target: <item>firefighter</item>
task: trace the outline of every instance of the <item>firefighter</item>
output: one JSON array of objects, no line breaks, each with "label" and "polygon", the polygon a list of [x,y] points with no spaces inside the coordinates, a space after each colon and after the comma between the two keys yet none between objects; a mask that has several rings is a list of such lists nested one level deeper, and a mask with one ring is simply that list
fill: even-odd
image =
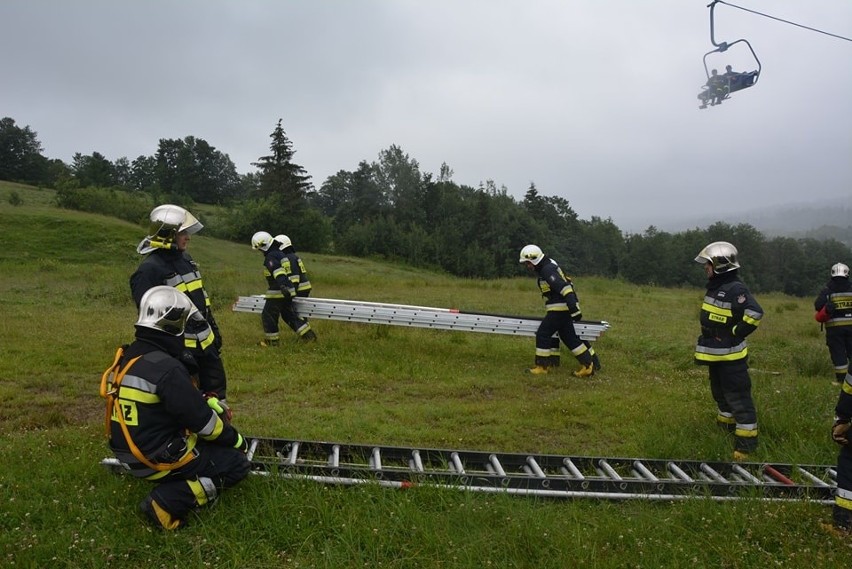
[{"label": "firefighter", "polygon": [[831,267],[830,273],[831,278],[819,294],[814,303],[814,307],[817,312],[815,317],[819,322],[824,323],[826,331],[826,343],[834,368],[835,378],[838,383],[842,383],[849,369],[849,363],[852,356],[852,284],[849,279],[849,267],[842,263],[837,263]]},{"label": "firefighter", "polygon": [[216,395],[219,400],[227,400],[227,380],[221,356],[222,336],[212,313],[210,298],[205,289],[198,266],[186,250],[191,236],[204,227],[190,212],[176,205],[166,204],[154,208],[151,213],[149,233],[138,245],[137,252],[146,256],[130,278],[130,287],[137,309],[145,292],[156,285],[169,285],[186,294],[203,317],[203,321],[190,321],[185,334],[185,344],[198,364],[198,380],[201,390]]},{"label": "firefighter", "polygon": [[590,343],[582,341],[576,333],[573,322],[582,318],[579,302],[571,279],[567,277],[555,261],[549,257],[545,256],[538,246],[530,244],[521,249],[519,262],[525,266],[529,272],[537,275],[537,283],[545,302],[546,314],[536,333],[535,365],[526,371],[537,375],[549,373],[550,368],[559,366],[559,354],[560,338],[582,366],[573,373],[577,377],[588,377],[593,375],[596,369],[600,369],[600,362]]},{"label": "firefighter", "polygon": [[295,297],[309,297],[312,288],[304,263],[297,255],[290,239],[285,235],[279,235],[273,238],[269,232],[259,231],[252,236],[252,248],[264,254],[264,275],[267,281],[267,291],[264,296],[266,300],[261,315],[261,320],[265,337],[258,345],[265,347],[278,346],[280,339],[278,321],[279,316],[296,334],[300,341],[309,342],[318,339],[307,320],[298,316],[292,302]]},{"label": "firefighter", "polygon": [[156,527],[167,530],[177,529],[186,524],[188,514],[194,508],[213,503],[220,491],[236,484],[248,475],[251,466],[246,456],[247,442],[227,419],[224,406],[215,397],[202,395],[191,379],[194,362],[186,353],[183,335],[186,323],[195,320],[202,322],[203,318],[187,295],[170,286],[162,285],[150,288],[141,298],[134,343],[119,348],[113,364],[103,375],[100,394],[107,398],[107,425],[110,447],[121,465],[134,476],[158,484],[139,505],[143,515]]},{"label": "firefighter", "polygon": [[758,442],[757,415],[751,392],[751,382],[748,369],[748,353],[746,337],[758,327],[764,312],[738,275],[739,263],[737,259],[738,251],[731,243],[720,241],[708,245],[700,251],[694,261],[703,264],[708,280],[700,314],[701,334],[698,338],[694,354],[695,363],[708,366],[711,392],[718,407],[717,423],[734,433],[735,441],[734,461],[747,460],[750,453],[756,449]]},{"label": "firefighter", "polygon": [[833,507],[833,517],[834,527],[847,532],[852,531],[852,449],[850,449],[848,440],[850,425],[852,418],[852,375],[846,372],[835,410],[835,419],[832,428],[832,439],[841,446],[838,458],[837,473],[837,487],[835,493],[835,503]]}]

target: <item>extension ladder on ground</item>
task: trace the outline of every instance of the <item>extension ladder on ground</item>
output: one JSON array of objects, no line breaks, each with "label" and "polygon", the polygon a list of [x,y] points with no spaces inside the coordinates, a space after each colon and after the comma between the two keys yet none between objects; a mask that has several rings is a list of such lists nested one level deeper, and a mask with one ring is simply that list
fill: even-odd
[{"label": "extension ladder on ground", "polygon": [[[454,309],[450,309],[347,300],[314,298],[294,298],[294,309],[301,317],[379,324],[524,336],[534,336],[542,319],[537,318],[465,312]],[[590,341],[597,340],[611,325],[605,321],[578,321],[573,324],[580,339]],[[234,311],[260,313],[265,303],[264,295],[240,296],[232,307]]]},{"label": "extension ladder on ground", "polygon": [[[730,500],[749,498],[772,501],[808,500],[831,504],[836,486],[836,470],[834,466],[751,463],[733,463],[653,459],[613,458],[412,448],[268,438],[252,438],[249,452],[253,474],[312,480],[321,483],[347,485],[370,484],[399,488],[421,485],[485,492],[561,498],[635,499],[671,501],[695,498]],[[102,464],[121,471],[116,459],[105,459]]]}]

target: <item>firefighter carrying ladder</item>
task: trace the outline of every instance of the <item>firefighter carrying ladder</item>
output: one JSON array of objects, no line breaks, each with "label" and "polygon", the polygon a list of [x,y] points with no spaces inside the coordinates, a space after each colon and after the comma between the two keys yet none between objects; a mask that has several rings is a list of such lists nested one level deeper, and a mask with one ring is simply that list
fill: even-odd
[{"label": "firefighter carrying ladder", "polygon": [[[828,504],[833,503],[837,474],[834,466],[752,463],[733,463],[655,459],[612,458],[396,447],[269,438],[250,438],[249,456],[253,474],[308,480],[326,484],[345,485],[373,484],[393,488],[405,488],[418,485],[482,492],[554,498],[638,499],[642,500],[673,501],[697,498],[724,501],[748,498],[770,501],[808,500]],[[106,458],[101,463],[117,472],[123,469],[115,458]]]},{"label": "firefighter carrying ladder", "polygon": [[[296,311],[302,318],[315,318],[365,323],[500,334],[523,336],[534,336],[541,321],[539,318],[467,312],[451,309],[347,300],[298,297],[292,300]],[[597,340],[611,325],[605,321],[576,321],[574,326],[580,339],[590,341]],[[260,313],[265,303],[264,295],[240,296],[232,307],[234,311]]]}]

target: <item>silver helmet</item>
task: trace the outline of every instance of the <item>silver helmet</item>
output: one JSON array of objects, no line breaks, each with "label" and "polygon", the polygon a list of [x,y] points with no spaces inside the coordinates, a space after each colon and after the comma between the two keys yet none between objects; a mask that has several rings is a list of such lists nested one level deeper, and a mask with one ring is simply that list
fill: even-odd
[{"label": "silver helmet", "polygon": [[837,263],[832,266],[830,271],[831,277],[844,277],[848,278],[850,270],[846,264],[841,263]]},{"label": "silver helmet", "polygon": [[695,258],[696,262],[703,264],[710,262],[713,268],[714,274],[721,274],[738,269],[740,265],[737,258],[738,252],[735,246],[728,242],[718,241],[710,244],[704,247]]},{"label": "silver helmet", "polygon": [[187,319],[200,319],[201,315],[188,296],[174,288],[166,285],[160,285],[151,288],[143,296],[140,302],[139,315],[136,326],[148,328],[176,336],[183,334]]},{"label": "silver helmet", "polygon": [[519,263],[531,262],[534,265],[538,265],[544,257],[542,250],[537,245],[530,244],[523,247],[520,253]]},{"label": "silver helmet", "polygon": [[258,231],[252,236],[251,243],[253,249],[258,250],[265,252],[269,250],[274,240],[270,233],[263,231]]},{"label": "silver helmet", "polygon": [[150,221],[148,235],[137,245],[137,251],[141,254],[147,254],[158,248],[171,248],[177,237],[178,233],[185,232],[191,235],[201,230],[203,226],[198,219],[185,209],[179,206],[171,204],[165,204],[156,207],[151,212],[149,217]]},{"label": "silver helmet", "polygon": [[288,236],[284,234],[278,234],[273,239],[281,244],[279,248],[282,250],[292,246],[292,242]]}]

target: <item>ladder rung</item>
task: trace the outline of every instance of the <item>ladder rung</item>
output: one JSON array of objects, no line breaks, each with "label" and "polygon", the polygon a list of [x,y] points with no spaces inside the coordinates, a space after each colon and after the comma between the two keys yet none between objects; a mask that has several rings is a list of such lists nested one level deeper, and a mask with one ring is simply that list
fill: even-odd
[{"label": "ladder rung", "polygon": [[379,447],[373,447],[371,452],[370,463],[370,469],[377,471],[380,471],[382,468],[382,464],[380,451]]},{"label": "ladder rung", "polygon": [[490,465],[498,476],[507,476],[498,458],[494,453],[489,456],[489,463]]},{"label": "ladder rung", "polygon": [[695,480],[688,475],[678,466],[674,462],[670,462],[666,464],[668,469],[677,479],[688,482],[692,482]]},{"label": "ladder rung", "polygon": [[701,463],[700,468],[710,479],[719,482],[727,483],[728,481],[720,474],[711,467],[705,463]]},{"label": "ladder rung", "polygon": [[452,470],[458,474],[465,474],[465,471],[459,456],[457,452],[452,452],[450,455],[450,466],[451,470]]},{"label": "ladder rung", "polygon": [[563,462],[564,468],[570,476],[578,480],[583,480],[586,478],[584,476],[571,460],[570,458],[564,458],[562,462]]},{"label": "ladder rung", "polygon": [[530,456],[526,456],[526,462],[532,472],[536,477],[541,478],[546,478],[545,474],[538,464],[534,457]]},{"label": "ladder rung", "polygon": [[744,468],[740,465],[734,464],[731,469],[741,476],[744,481],[750,482],[754,484],[762,485],[763,483],[761,480],[754,476]]},{"label": "ladder rung", "polygon": [[598,462],[603,475],[614,480],[619,481],[623,480],[621,476],[608,464],[606,460],[600,459]]},{"label": "ladder rung", "polygon": [[412,458],[410,462],[410,468],[414,471],[421,473],[425,472],[419,450],[413,448],[412,453]]},{"label": "ladder rung", "polygon": [[825,482],[817,476],[801,467],[797,467],[798,471],[812,482],[818,486],[824,487],[828,487],[829,484]]},{"label": "ladder rung", "polygon": [[287,460],[287,464],[291,465],[295,465],[297,460],[300,443],[294,441],[290,449],[289,455]]},{"label": "ladder rung", "polygon": [[634,461],[633,466],[638,476],[654,482],[659,481],[658,477],[653,474],[642,462],[637,460],[638,461]]}]

